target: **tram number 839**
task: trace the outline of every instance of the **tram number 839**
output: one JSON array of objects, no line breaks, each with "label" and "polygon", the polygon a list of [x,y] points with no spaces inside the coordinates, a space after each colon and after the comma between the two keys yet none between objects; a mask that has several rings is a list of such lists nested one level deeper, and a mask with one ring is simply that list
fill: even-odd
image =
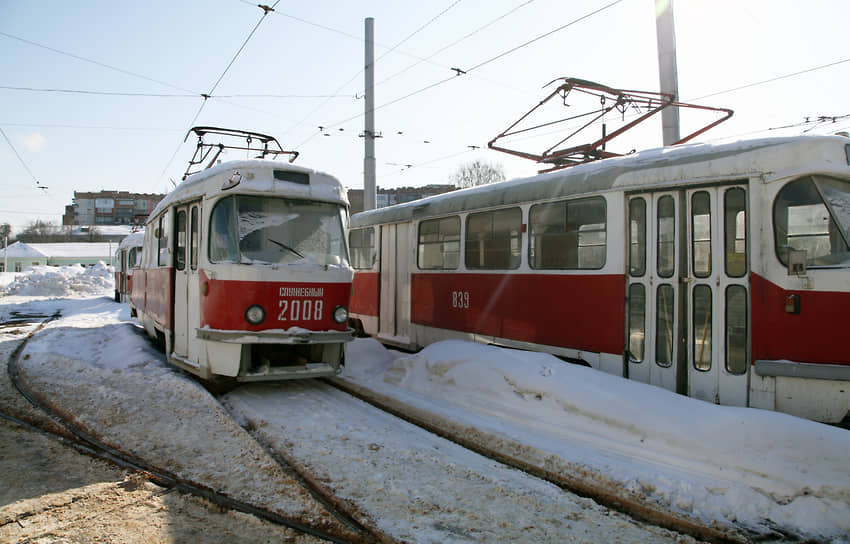
[{"label": "tram number 839", "polygon": [[465,291],[452,291],[452,307],[459,309],[470,309],[470,296],[469,292]]},{"label": "tram number 839", "polygon": [[298,299],[294,300],[286,299],[282,299],[278,301],[280,310],[278,317],[278,321],[305,321],[312,320],[319,321],[322,319],[323,305],[323,300]]}]

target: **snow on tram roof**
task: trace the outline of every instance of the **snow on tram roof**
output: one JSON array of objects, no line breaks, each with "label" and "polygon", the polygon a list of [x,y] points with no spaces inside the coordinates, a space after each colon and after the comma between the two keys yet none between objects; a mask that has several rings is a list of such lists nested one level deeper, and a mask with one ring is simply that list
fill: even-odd
[{"label": "snow on tram roof", "polygon": [[[392,206],[362,212],[351,216],[352,228],[379,223],[408,221],[415,217],[425,217],[493,207],[618,190],[639,189],[643,187],[700,183],[733,177],[744,178],[754,174],[792,172],[807,166],[799,160],[804,156],[806,161],[817,160],[818,170],[823,170],[825,163],[832,162],[832,171],[849,172],[844,145],[850,145],[850,140],[840,136],[814,136],[809,135],[745,140],[723,143],[698,143],[651,149],[624,156],[587,163],[548,173],[464,189]],[[790,151],[786,146],[793,146],[796,150]]]},{"label": "snow on tram roof", "polygon": [[[348,205],[347,195],[341,183],[336,177],[324,172],[284,162],[259,159],[240,160],[224,162],[191,175],[167,195],[157,206],[149,216],[149,221],[169,206],[175,203],[221,192],[221,175],[234,171],[253,172],[267,171],[268,175],[256,176],[252,179],[243,179],[239,185],[241,194],[249,193],[264,194],[274,193],[287,196],[332,202]],[[276,178],[272,171],[284,171],[309,175],[309,184],[297,183]]]}]

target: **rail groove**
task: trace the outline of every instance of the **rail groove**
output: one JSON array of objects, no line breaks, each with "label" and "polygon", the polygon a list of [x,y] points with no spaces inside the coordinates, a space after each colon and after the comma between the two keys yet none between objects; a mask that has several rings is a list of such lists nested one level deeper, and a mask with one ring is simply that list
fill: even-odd
[{"label": "rail groove", "polygon": [[505,447],[497,450],[475,439],[482,432],[472,427],[448,421],[441,417],[410,406],[401,406],[392,399],[348,381],[337,378],[327,378],[327,383],[375,407],[484,456],[547,481],[575,494],[592,499],[598,503],[636,519],[708,542],[719,544],[746,544],[754,541],[743,534],[701,524],[696,520],[667,511],[639,499],[624,494],[622,490],[610,488],[584,479],[548,469],[528,462],[508,452],[517,450],[516,444],[506,439],[502,441]]},{"label": "rail groove", "polygon": [[357,539],[345,538],[316,528],[262,507],[236,499],[202,484],[185,479],[167,470],[148,463],[129,453],[113,447],[83,429],[64,416],[60,408],[27,387],[20,376],[19,361],[21,353],[31,338],[51,321],[62,315],[57,312],[50,316],[31,316],[45,319],[23,339],[10,355],[7,364],[8,375],[15,388],[30,404],[45,414],[65,432],[56,432],[45,429],[36,422],[30,422],[2,412],[0,416],[9,421],[58,440],[64,444],[73,447],[82,453],[102,459],[139,473],[151,482],[163,487],[200,497],[225,508],[250,514],[267,521],[331,542],[342,544],[372,543],[378,540],[367,533]]}]

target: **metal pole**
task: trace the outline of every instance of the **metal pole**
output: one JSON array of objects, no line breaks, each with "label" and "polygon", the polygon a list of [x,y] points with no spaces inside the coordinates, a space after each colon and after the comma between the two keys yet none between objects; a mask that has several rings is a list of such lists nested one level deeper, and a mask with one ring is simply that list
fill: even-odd
[{"label": "metal pole", "polygon": [[374,19],[370,17],[365,19],[365,123],[364,138],[365,144],[364,167],[364,192],[363,196],[364,210],[369,210],[377,208],[376,187],[376,179],[374,109]]},{"label": "metal pole", "polygon": [[[673,0],[654,0],[656,17],[656,28],[660,84],[660,92],[672,95],[674,100],[679,101],[678,92],[676,46],[674,24]],[[680,140],[680,132],[679,109],[673,105],[662,110],[663,146],[671,145]]]}]

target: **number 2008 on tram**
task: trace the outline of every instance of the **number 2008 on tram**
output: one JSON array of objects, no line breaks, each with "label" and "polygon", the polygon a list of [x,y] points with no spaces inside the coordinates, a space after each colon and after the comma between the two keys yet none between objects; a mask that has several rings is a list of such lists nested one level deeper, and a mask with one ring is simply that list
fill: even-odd
[{"label": "number 2008 on tram", "polygon": [[341,183],[330,175],[275,160],[248,159],[219,164],[188,176],[153,211],[146,226],[141,265],[134,272],[130,301],[131,309],[150,336],[163,343],[170,362],[205,379],[228,377],[243,381],[275,380],[328,376],[338,373],[343,360],[343,345],[354,337],[347,321],[353,271],[349,263],[345,234],[348,218],[348,202]]}]

